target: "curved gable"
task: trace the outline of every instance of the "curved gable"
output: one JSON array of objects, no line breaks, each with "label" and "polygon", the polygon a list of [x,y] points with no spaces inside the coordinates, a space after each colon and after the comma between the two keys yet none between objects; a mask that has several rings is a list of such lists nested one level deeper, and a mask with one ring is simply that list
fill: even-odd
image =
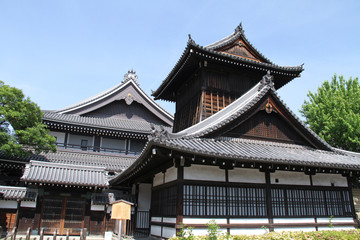
[{"label": "curved gable", "polygon": [[135,73],[135,71],[129,71],[122,82],[122,83],[106,91],[79,103],[60,110],[55,112],[62,114],[71,114],[83,116],[101,117],[114,116],[113,112],[117,110],[117,116],[122,119],[130,119],[127,117],[124,118],[120,116],[125,116],[134,113],[140,109],[142,113],[146,115],[148,119],[153,119],[153,123],[161,123],[168,126],[172,126],[173,122],[173,116],[170,114],[160,106],[152,99],[139,87]]}]

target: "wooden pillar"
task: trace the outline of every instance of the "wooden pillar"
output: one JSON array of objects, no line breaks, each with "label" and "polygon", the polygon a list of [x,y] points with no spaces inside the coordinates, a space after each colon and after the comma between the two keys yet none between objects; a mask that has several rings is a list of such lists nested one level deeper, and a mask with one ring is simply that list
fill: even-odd
[{"label": "wooden pillar", "polygon": [[67,148],[68,140],[68,132],[65,133],[64,142],[64,148]]},{"label": "wooden pillar", "polygon": [[[269,171],[265,171],[266,189],[266,201],[267,213],[269,224],[272,225],[273,223],[273,216],[272,207],[272,203],[271,198],[272,200],[271,193],[271,186],[270,173]],[[274,229],[273,227],[269,227],[269,231],[274,231]]]},{"label": "wooden pillar", "polygon": [[356,212],[353,199],[352,186],[351,180],[350,177],[347,177],[347,181],[350,201],[352,214],[353,218],[358,224],[359,226],[359,220],[357,219]]},{"label": "wooden pillar", "polygon": [[[228,225],[230,224],[229,209],[229,204],[228,200],[229,192],[229,187],[230,186],[226,185],[225,192],[225,196],[226,202],[225,207],[226,205],[226,216],[227,216],[226,220]],[[225,170],[225,182],[228,183],[229,183],[229,170],[227,167]],[[230,228],[227,228],[227,233],[230,234]]]},{"label": "wooden pillar", "polygon": [[180,163],[177,169],[177,189],[176,216],[176,232],[178,232],[182,229],[178,228],[181,223],[183,223],[183,197],[184,179],[184,166],[181,166]]}]

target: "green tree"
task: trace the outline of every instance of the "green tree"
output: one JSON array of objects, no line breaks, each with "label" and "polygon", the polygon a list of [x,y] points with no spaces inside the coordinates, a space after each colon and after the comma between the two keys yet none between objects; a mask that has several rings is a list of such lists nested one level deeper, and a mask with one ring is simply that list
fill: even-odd
[{"label": "green tree", "polygon": [[[42,122],[42,118],[43,114],[38,106],[27,97],[26,98],[21,90],[7,85],[0,81],[0,151],[9,156],[25,156],[33,152],[37,154],[41,152],[56,151],[55,140],[53,136],[48,135],[48,131],[46,127]],[[12,134],[5,128],[5,123],[10,123],[16,134]]]},{"label": "green tree", "polygon": [[309,92],[307,96],[309,99],[304,102],[300,111],[302,115],[306,118],[306,122],[310,127],[316,133],[332,146],[346,150],[355,151],[360,152],[360,88],[358,78],[346,80],[341,76],[337,77],[335,74],[331,81],[325,81],[318,89],[316,93]]}]

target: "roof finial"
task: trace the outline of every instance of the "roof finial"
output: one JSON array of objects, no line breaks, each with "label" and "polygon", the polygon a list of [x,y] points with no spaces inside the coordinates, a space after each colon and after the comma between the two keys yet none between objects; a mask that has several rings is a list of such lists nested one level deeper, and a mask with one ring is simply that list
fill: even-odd
[{"label": "roof finial", "polygon": [[189,37],[188,42],[188,44],[193,44],[196,42],[192,39],[191,34],[188,34],[188,39]]},{"label": "roof finial", "polygon": [[245,30],[244,32],[242,25],[242,22],[240,22],[240,23],[235,29],[235,33],[241,32],[239,33],[244,34]]},{"label": "roof finial", "polygon": [[135,71],[132,69],[127,71],[129,72],[125,74],[122,83],[125,83],[131,80],[132,80],[138,85],[139,85],[138,80],[138,76],[136,75],[136,71]]}]

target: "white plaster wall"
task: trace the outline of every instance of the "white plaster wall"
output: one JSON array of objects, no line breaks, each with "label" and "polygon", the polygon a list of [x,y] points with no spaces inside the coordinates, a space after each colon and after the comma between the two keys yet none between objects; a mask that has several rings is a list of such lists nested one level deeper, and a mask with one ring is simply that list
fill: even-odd
[{"label": "white plaster wall", "polygon": [[162,218],[160,217],[151,217],[151,221],[154,222],[162,222]]},{"label": "white plaster wall", "polygon": [[257,169],[251,169],[237,168],[232,169],[234,170],[230,170],[228,171],[229,177],[229,182],[234,182],[253,183],[266,183],[265,178],[265,174],[261,172]]},{"label": "white plaster wall", "polygon": [[268,223],[268,219],[266,218],[245,218],[241,219],[229,219],[229,223],[232,224],[248,224],[257,223],[266,224]]},{"label": "white plaster wall", "polygon": [[65,134],[66,133],[62,132],[49,131],[49,135],[56,137],[57,140],[55,141],[58,143],[64,144],[65,142],[64,143],[65,139]]},{"label": "white plaster wall", "polygon": [[163,227],[163,236],[161,237],[168,238],[175,237],[176,235],[176,229],[174,228],[167,227]]},{"label": "white plaster wall", "polygon": [[165,173],[165,183],[173,181],[177,179],[177,168],[173,167],[172,167],[168,169],[167,170]]},{"label": "white plaster wall", "polygon": [[126,145],[125,144],[125,140],[121,139],[115,139],[102,137],[101,146],[101,147],[106,148],[123,149],[125,149]]},{"label": "white plaster wall", "polygon": [[296,227],[292,228],[288,227],[290,228],[274,228],[275,233],[276,232],[291,231],[301,231],[305,232],[316,231],[316,228],[314,227]]},{"label": "white plaster wall", "polygon": [[105,207],[105,205],[95,205],[91,204],[91,211],[104,211]]},{"label": "white plaster wall", "polygon": [[161,226],[153,225],[151,225],[151,229],[150,231],[152,235],[161,236]]},{"label": "white plaster wall", "polygon": [[0,201],[0,209],[17,209],[17,201],[1,200]]},{"label": "white plaster wall", "polygon": [[199,165],[194,164],[190,166],[192,167],[185,167],[184,170],[184,179],[191,180],[197,180],[214,181],[218,181],[225,182],[225,170],[221,169],[217,166],[213,166]]},{"label": "white plaster wall", "polygon": [[312,176],[313,185],[316,186],[331,186],[332,182],[336,187],[346,187],[348,186],[347,182],[347,178],[342,176],[341,174],[333,174],[317,173],[317,174]]},{"label": "white plaster wall", "polygon": [[[334,223],[340,223],[338,222],[345,223],[352,223],[354,222],[353,218],[333,218],[331,221]],[[320,223],[329,223],[330,218],[317,218],[317,222]]]},{"label": "white plaster wall", "polygon": [[[310,176],[302,172],[301,172],[280,171],[278,170],[273,173],[270,174],[271,184],[280,184],[299,185],[310,185]],[[276,183],[275,179],[278,179],[278,183]]]},{"label": "white plaster wall", "polygon": [[151,184],[147,184],[143,183],[141,184],[139,184],[138,203],[138,210],[141,211],[149,211],[151,203]]},{"label": "white plaster wall", "polygon": [[233,235],[256,235],[265,234],[266,232],[267,231],[261,228],[243,228],[241,229],[230,229],[230,234]]},{"label": "white plaster wall", "polygon": [[36,208],[36,201],[22,201],[20,204],[21,207],[32,208]]},{"label": "white plaster wall", "polygon": [[227,219],[221,219],[205,218],[183,218],[183,224],[205,224],[212,220],[216,220],[214,221],[218,224],[225,224],[227,223]]},{"label": "white plaster wall", "polygon": [[273,221],[275,223],[315,223],[315,219],[313,218],[274,218]]},{"label": "white plaster wall", "polygon": [[154,176],[153,182],[153,186],[157,186],[163,184],[164,182],[164,177],[163,173],[159,172],[161,173],[159,173]]},{"label": "white plaster wall", "polygon": [[175,225],[176,221],[176,218],[165,218],[164,216],[163,221],[165,223],[174,223]]},{"label": "white plaster wall", "polygon": [[91,136],[82,135],[68,134],[68,144],[81,145],[81,140],[88,140],[88,146],[92,146],[94,145],[93,141],[93,137]]}]

